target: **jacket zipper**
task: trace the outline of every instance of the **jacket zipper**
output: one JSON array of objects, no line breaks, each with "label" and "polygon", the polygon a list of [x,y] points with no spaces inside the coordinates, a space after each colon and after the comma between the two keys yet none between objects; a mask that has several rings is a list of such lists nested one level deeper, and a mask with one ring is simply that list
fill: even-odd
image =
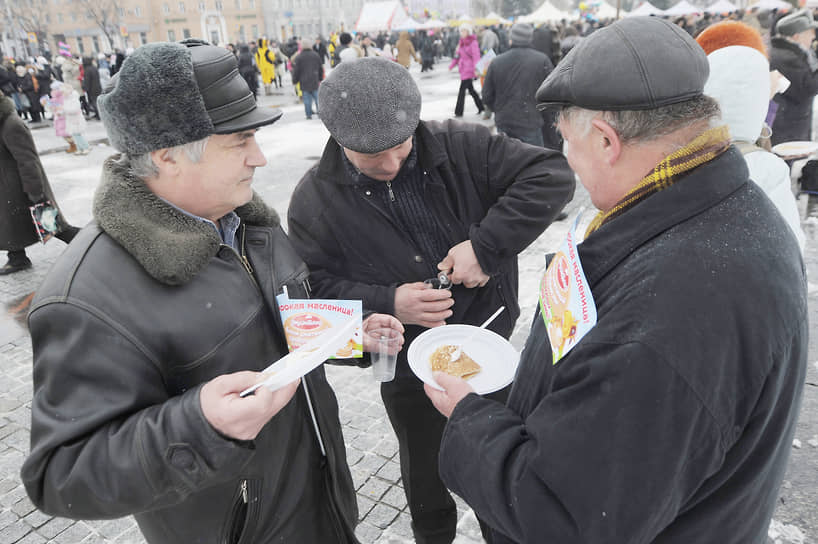
[{"label": "jacket zipper", "polygon": [[243,223],[241,229],[241,236],[240,249],[241,251],[240,256],[242,263],[250,276],[253,277],[253,270],[246,255],[245,243],[246,233],[246,227]]},{"label": "jacket zipper", "polygon": [[392,189],[392,185],[391,180],[390,181],[386,181],[387,189],[388,187],[389,196],[391,201],[394,202],[396,201],[396,198]]},{"label": "jacket zipper", "polygon": [[245,225],[241,224],[240,251],[238,251],[234,248],[225,244],[221,244],[230,249],[237,257],[253,283],[257,290],[261,292],[261,289],[253,274],[253,270],[246,255],[245,247],[246,229]]},{"label": "jacket zipper", "polygon": [[249,502],[248,499],[247,480],[243,479],[241,483],[241,493],[243,502],[246,504]]}]

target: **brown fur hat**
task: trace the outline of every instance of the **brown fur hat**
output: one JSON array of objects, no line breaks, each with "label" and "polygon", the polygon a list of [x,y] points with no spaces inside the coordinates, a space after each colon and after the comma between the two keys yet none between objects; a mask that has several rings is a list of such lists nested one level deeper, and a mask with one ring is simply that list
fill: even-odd
[{"label": "brown fur hat", "polygon": [[697,36],[696,41],[708,55],[714,51],[729,46],[745,46],[753,48],[761,52],[765,57],[769,57],[762,38],[757,30],[743,23],[732,21],[722,21],[708,27]]}]

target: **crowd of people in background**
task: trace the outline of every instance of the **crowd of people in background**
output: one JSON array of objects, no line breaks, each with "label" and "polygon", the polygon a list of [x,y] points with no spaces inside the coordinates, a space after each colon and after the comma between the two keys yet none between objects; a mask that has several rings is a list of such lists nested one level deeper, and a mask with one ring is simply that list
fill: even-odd
[{"label": "crowd of people in background", "polygon": [[[483,89],[489,60],[512,49],[511,24],[480,26],[464,23],[457,26],[411,31],[350,32],[341,30],[327,36],[306,37],[292,36],[282,40],[262,38],[246,43],[221,44],[237,56],[239,71],[255,96],[262,92],[267,95],[282,91],[287,73],[299,101],[305,101],[302,78],[306,77],[307,95],[305,110],[307,119],[318,113],[317,86],[324,77],[324,67],[331,69],[345,60],[376,56],[388,58],[407,68],[417,62],[423,72],[432,71],[442,58],[451,59],[450,69],[457,68],[461,80],[453,114],[462,118],[467,92],[471,95],[478,113],[486,120],[493,114],[478,91]],[[14,101],[18,115],[33,125],[53,119],[57,135],[66,139],[69,153],[85,153],[89,150],[83,134],[85,120],[99,120],[95,101],[131,50],[87,56],[74,55],[61,47],[54,59],[48,53],[27,59],[5,59],[0,68],[0,90]],[[598,19],[590,12],[575,19],[535,25],[528,47],[545,54],[554,67],[577,44],[597,30],[613,23],[612,19]],[[711,25],[724,20],[739,21],[758,31],[770,53],[787,46],[777,35],[776,22],[791,11],[764,11],[753,9],[722,14],[703,13],[678,17],[666,17],[694,38]],[[558,134],[545,128],[542,133],[545,145],[557,148],[560,144]],[[66,85],[56,98],[51,88],[56,80]],[[791,139],[788,129],[776,127],[779,136]],[[299,58],[310,66],[306,71],[296,69]],[[804,103],[810,102],[815,92],[807,88]],[[800,47],[807,51],[811,40],[815,46],[814,35]],[[804,118],[803,111],[807,106],[801,105],[797,115]],[[553,121],[546,118],[544,125],[551,128]],[[790,118],[785,105],[782,119]],[[799,139],[809,139],[809,135],[799,134]],[[807,58],[816,59],[814,50]],[[307,55],[301,54],[305,49],[311,52]]]}]

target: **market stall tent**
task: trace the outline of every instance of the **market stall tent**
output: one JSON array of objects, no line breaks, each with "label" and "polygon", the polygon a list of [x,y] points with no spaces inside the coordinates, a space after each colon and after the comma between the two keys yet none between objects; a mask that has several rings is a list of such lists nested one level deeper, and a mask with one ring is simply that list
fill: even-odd
[{"label": "market stall tent", "polygon": [[404,6],[398,1],[395,0],[391,1],[364,3],[355,26],[356,32],[365,32],[387,30],[391,30],[407,21],[409,17]]},{"label": "market stall tent", "polygon": [[693,5],[686,0],[681,0],[681,1],[664,11],[664,15],[673,16],[682,16],[686,15],[702,13],[701,9]]},{"label": "market stall tent", "polygon": [[438,19],[431,18],[433,19],[429,19],[418,26],[418,29],[434,29],[446,27],[447,23]]},{"label": "market stall tent", "polygon": [[492,12],[484,17],[477,18],[473,20],[473,24],[487,26],[498,24],[509,24],[512,22],[509,20],[504,18],[495,12]]},{"label": "market stall tent", "polygon": [[708,7],[703,11],[714,14],[727,13],[733,12],[738,10],[739,8],[728,0],[718,0],[713,4]]},{"label": "market stall tent", "polygon": [[641,4],[635,9],[625,16],[631,17],[636,16],[648,16],[655,15],[657,16],[664,15],[664,11],[658,8],[647,1],[646,1]]},{"label": "market stall tent", "polygon": [[572,16],[559,10],[548,1],[547,0],[533,12],[531,14],[519,17],[517,21],[528,23],[542,23],[559,21],[563,19],[572,19]]},{"label": "market stall tent", "polygon": [[[598,19],[614,19],[618,16],[624,16],[628,13],[624,9],[620,9],[618,15],[617,13],[617,9],[603,0],[600,1],[592,0],[588,3],[587,1],[588,11]],[[586,2],[580,2],[580,9],[583,10],[582,5]]]},{"label": "market stall tent", "polygon": [[761,0],[754,4],[748,6],[748,9],[752,8],[756,8],[760,11],[770,11],[774,9],[781,11],[788,10],[794,10],[793,5],[783,0]]},{"label": "market stall tent", "polygon": [[401,31],[405,30],[409,31],[423,28],[422,23],[410,17],[400,23],[392,26],[389,30],[397,31]]}]

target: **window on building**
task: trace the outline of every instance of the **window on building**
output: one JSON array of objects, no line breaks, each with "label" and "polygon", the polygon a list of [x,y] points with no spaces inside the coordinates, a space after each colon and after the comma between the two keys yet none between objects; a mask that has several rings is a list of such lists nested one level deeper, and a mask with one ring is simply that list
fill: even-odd
[{"label": "window on building", "polygon": [[123,8],[119,8],[117,9],[119,17],[124,17],[126,14],[126,10]]},{"label": "window on building", "polygon": [[251,9],[255,9],[255,0],[248,0],[248,8]]},{"label": "window on building", "polygon": [[72,12],[71,14],[71,18],[72,22],[76,22],[77,18],[76,13]]},{"label": "window on building", "polygon": [[92,39],[93,51],[95,52],[99,52],[100,50],[99,44],[99,40],[97,36],[93,36]]},{"label": "window on building", "polygon": [[170,12],[170,8],[168,4],[166,2],[164,5],[163,3],[162,9],[164,14],[169,14]]},{"label": "window on building", "polygon": [[185,3],[183,2],[179,2],[178,7],[179,12],[181,13],[185,13]]},{"label": "window on building", "polygon": [[142,10],[141,6],[136,6],[134,9],[134,13],[137,17],[141,17],[142,14]]},{"label": "window on building", "polygon": [[45,17],[46,24],[51,22],[50,14],[46,14]]},{"label": "window on building", "polygon": [[183,31],[183,39],[187,39],[191,37],[191,33],[189,29],[188,28],[184,28]]},{"label": "window on building", "polygon": [[204,12],[205,10],[205,2],[199,2],[198,6],[199,12]]},{"label": "window on building", "polygon": [[168,40],[169,42],[173,42],[177,40],[176,39],[175,31],[171,29],[170,28],[167,32]]},{"label": "window on building", "polygon": [[147,37],[147,33],[145,32],[141,32],[140,35],[141,45],[147,44],[148,42]]},{"label": "window on building", "polygon": [[81,56],[85,53],[85,47],[82,38],[77,38],[78,51]]},{"label": "window on building", "polygon": [[215,9],[219,12],[223,11],[223,4],[221,0],[216,0],[215,5]]},{"label": "window on building", "polygon": [[57,15],[57,19],[59,23],[63,23],[63,15],[62,13],[58,13]]},{"label": "window on building", "polygon": [[259,36],[259,30],[258,25],[252,25],[252,36],[254,41],[258,40]]},{"label": "window on building", "polygon": [[235,6],[236,10],[241,10],[241,0],[235,0]]}]

